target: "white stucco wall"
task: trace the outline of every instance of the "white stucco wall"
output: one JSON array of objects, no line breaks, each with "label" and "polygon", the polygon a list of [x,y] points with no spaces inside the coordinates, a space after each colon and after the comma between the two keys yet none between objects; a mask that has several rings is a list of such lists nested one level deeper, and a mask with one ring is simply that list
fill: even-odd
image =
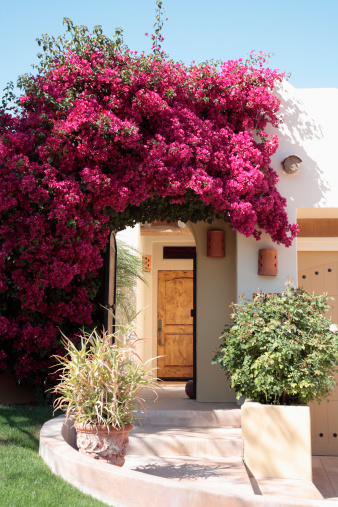
[{"label": "white stucco wall", "polygon": [[[277,134],[279,138],[279,146],[277,152],[272,158],[271,165],[275,170],[279,177],[278,189],[283,197],[287,198],[287,212],[291,223],[297,222],[297,210],[303,209],[301,216],[310,216],[311,208],[338,208],[338,165],[336,153],[337,137],[338,89],[309,89],[297,90],[285,81],[277,94],[281,100],[280,114],[283,118],[283,123],[278,130],[271,127],[268,131],[271,134]],[[274,244],[268,235],[263,235],[259,243],[253,239],[237,234],[237,283],[238,293],[244,293],[248,298],[259,288],[268,292],[279,291],[283,288],[285,280],[290,276],[297,282],[297,239],[290,248]],[[278,277],[266,277],[257,275],[258,257],[258,249],[271,247],[276,248],[278,257]],[[298,172],[294,174],[287,174],[283,172],[281,162],[289,155],[298,155],[303,161]],[[330,216],[335,213],[331,211]]]}]

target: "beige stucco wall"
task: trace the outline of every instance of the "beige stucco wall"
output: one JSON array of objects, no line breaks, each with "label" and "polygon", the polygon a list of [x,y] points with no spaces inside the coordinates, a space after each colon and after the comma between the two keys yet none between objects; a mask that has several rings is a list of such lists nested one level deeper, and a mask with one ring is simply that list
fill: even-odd
[{"label": "beige stucco wall", "polygon": [[244,441],[244,458],[247,466],[255,478],[270,478],[312,480],[312,463],[310,417],[309,407],[303,406],[284,406],[264,405],[247,401],[242,407],[241,413],[242,429],[242,437]]},{"label": "beige stucco wall", "polygon": [[[229,316],[230,312],[229,305],[236,300],[236,239],[235,234],[223,220],[218,220],[210,224],[202,222],[195,224],[188,224],[195,238],[197,255],[196,292],[196,314],[197,318],[196,327],[197,334],[196,339],[197,381],[197,401],[204,402],[236,401],[235,391],[229,388],[229,382],[222,371],[216,366],[211,365],[212,351],[219,346],[219,337],[226,324],[230,324]],[[225,244],[226,254],[224,258],[213,258],[207,257],[207,232],[211,229],[220,229],[225,231]]]}]

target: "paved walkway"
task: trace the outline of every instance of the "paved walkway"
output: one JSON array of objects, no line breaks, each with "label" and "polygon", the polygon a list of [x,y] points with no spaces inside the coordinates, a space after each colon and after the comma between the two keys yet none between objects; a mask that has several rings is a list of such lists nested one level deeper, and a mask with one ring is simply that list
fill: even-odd
[{"label": "paved walkway", "polygon": [[[203,483],[213,488],[231,490],[237,493],[241,492],[245,495],[253,493],[258,496],[278,496],[278,498],[320,500],[326,499],[338,501],[338,457],[318,456],[313,456],[313,482],[306,481],[277,479],[257,479],[249,475],[241,456],[219,459],[215,459],[215,452],[212,456],[200,458],[188,456],[181,456],[153,457],[149,463],[149,456],[128,456],[125,464],[128,468],[161,477],[165,477],[182,482],[188,482],[192,484]],[[206,426],[215,424],[221,416],[216,414],[220,411],[226,409],[228,416],[217,429],[217,432],[228,429],[226,438],[231,439],[231,432],[238,437],[240,430],[240,409],[236,404],[208,403],[199,403],[186,397],[183,385],[179,383],[166,384],[163,389],[158,391],[158,399],[154,405],[154,394],[146,394],[146,406],[151,418],[152,410],[156,409],[161,415],[157,415],[159,420],[173,422],[178,413],[188,414],[184,418],[187,425],[195,424],[202,416]],[[189,436],[194,438],[199,428],[166,428],[168,433],[174,432],[176,437],[189,431]],[[215,429],[211,427],[204,430],[212,439]]]},{"label": "paved walkway", "polygon": [[168,385],[159,392],[159,398],[154,404],[152,395],[145,396],[148,414],[140,426],[136,424],[131,434],[125,466],[120,468],[82,456],[74,448],[74,429],[67,428],[62,417],[47,422],[42,428],[40,438],[40,454],[53,471],[84,491],[115,507],[189,507],[221,507],[287,507],[326,507],[337,505],[338,497],[338,457],[313,457],[313,482],[308,481],[273,479],[257,479],[249,474],[242,459],[243,453],[240,424],[241,409],[234,403],[198,403],[187,398],[182,385]]}]

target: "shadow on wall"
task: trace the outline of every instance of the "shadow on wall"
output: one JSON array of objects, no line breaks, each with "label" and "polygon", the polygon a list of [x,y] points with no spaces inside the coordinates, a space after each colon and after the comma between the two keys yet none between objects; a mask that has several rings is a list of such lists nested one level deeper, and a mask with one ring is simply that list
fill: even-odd
[{"label": "shadow on wall", "polygon": [[316,122],[312,116],[306,111],[306,107],[303,103],[300,98],[298,98],[291,87],[287,86],[276,91],[276,95],[281,101],[281,106],[280,113],[282,114],[283,124],[281,128],[286,139],[297,144],[300,140],[305,140],[311,141],[316,140],[320,140],[324,138],[324,134],[322,126]]},{"label": "shadow on wall", "polygon": [[[326,140],[323,127],[307,110],[301,99],[297,97],[296,92],[290,85],[284,84],[284,88],[280,88],[275,95],[281,100],[280,113],[283,122],[278,129],[279,147],[277,152],[272,159],[274,166],[281,169],[281,162],[287,156],[293,154],[299,156],[302,160],[300,171],[294,175],[286,175],[280,169],[279,173],[281,188],[287,180],[287,192],[291,200],[304,200],[302,206],[314,206],[320,202],[331,189],[324,170],[325,169],[327,153]],[[304,187],[311,190],[305,195]],[[271,129],[269,133],[276,133],[275,129]]]}]

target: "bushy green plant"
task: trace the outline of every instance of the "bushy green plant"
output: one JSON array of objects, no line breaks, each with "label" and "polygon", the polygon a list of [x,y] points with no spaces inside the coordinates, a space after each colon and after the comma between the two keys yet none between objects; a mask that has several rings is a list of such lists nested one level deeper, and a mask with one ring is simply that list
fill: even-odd
[{"label": "bushy green plant", "polygon": [[134,339],[130,339],[130,335],[125,337],[124,343],[117,342],[112,345],[112,336],[105,333],[100,334],[95,330],[89,334],[82,330],[80,347],[76,347],[71,340],[64,336],[63,342],[66,352],[65,356],[55,356],[60,372],[60,380],[53,392],[58,395],[53,408],[62,410],[77,423],[102,425],[122,428],[132,422],[135,410],[144,411],[142,401],[141,390],[147,388],[154,388],[156,383],[151,366],[152,358],[143,363],[136,352],[135,342],[138,341],[133,328],[129,326],[124,328]]},{"label": "bushy green plant", "polygon": [[315,400],[320,401],[332,391],[335,385],[334,373],[338,359],[338,338],[334,331],[338,329],[323,314],[330,309],[327,294],[317,296],[296,288],[289,279],[283,292],[276,294],[257,292],[251,301],[242,297],[238,303],[232,305],[234,311],[231,315],[234,325],[224,331],[220,338],[223,342],[214,355],[213,362],[224,369],[238,395],[245,395],[252,400],[267,404],[305,404]]}]

